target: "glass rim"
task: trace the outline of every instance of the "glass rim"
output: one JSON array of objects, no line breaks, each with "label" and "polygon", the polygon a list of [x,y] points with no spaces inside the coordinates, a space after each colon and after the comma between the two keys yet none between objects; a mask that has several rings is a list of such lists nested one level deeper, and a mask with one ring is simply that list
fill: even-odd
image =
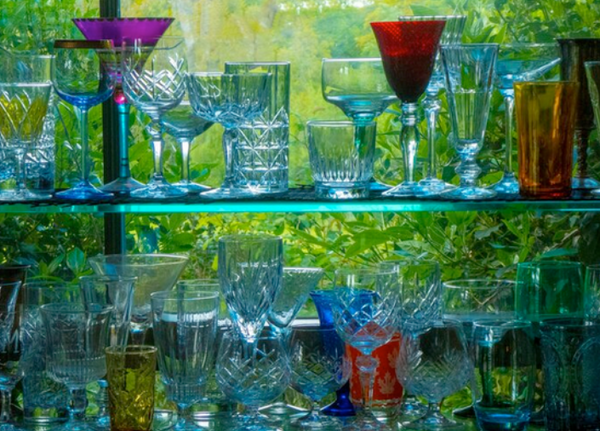
[{"label": "glass rim", "polygon": [[[585,266],[586,272],[588,269],[595,270],[600,270],[600,263],[594,263],[596,264],[586,265]],[[598,61],[599,65],[600,65],[600,60],[599,63]]]},{"label": "glass rim", "polygon": [[498,279],[488,278],[490,279],[482,278],[474,278],[472,279],[456,279],[442,282],[444,288],[453,289],[463,289],[468,288],[472,290],[490,290],[492,285],[496,288],[500,285],[514,286],[518,283],[514,280]]},{"label": "glass rim", "polygon": [[590,61],[585,61],[584,64],[586,68],[589,67],[596,66],[600,66],[600,60],[594,60]]},{"label": "glass rim", "polygon": [[564,42],[572,42],[591,41],[595,41],[599,43],[600,43],[600,38],[588,37],[577,37],[573,38],[556,38],[557,43]]},{"label": "glass rim", "polygon": [[[350,127],[354,128],[357,126],[354,122],[347,120],[310,120],[306,122],[307,127],[320,127],[339,128],[343,128]],[[372,125],[376,121],[372,121],[361,125],[366,126]]]},{"label": "glass rim", "polygon": [[3,87],[26,88],[36,88],[47,87],[52,88],[53,84],[49,79],[48,81],[32,82],[4,82],[0,81],[0,86]]},{"label": "glass rim", "polygon": [[73,287],[74,289],[78,286],[72,284],[71,286],[66,282],[62,280],[39,280],[33,279],[31,280],[27,280],[23,285],[24,288],[39,289],[44,288],[50,285],[54,285],[54,287],[59,288],[66,288]]},{"label": "glass rim", "polygon": [[88,275],[79,277],[79,281],[87,281],[108,282],[134,282],[138,280],[138,276],[120,275],[113,275],[97,274],[95,275]]},{"label": "glass rim", "polygon": [[329,58],[323,57],[322,59],[322,63],[326,63],[332,62],[330,63],[341,62],[351,62],[349,61],[356,62],[382,62],[382,61],[381,57],[362,57],[352,58],[348,57],[336,58]]},{"label": "glass rim", "polygon": [[0,271],[4,270],[21,269],[27,269],[31,268],[32,265],[28,264],[21,264],[16,263],[12,264],[0,264]]},{"label": "glass rim", "polygon": [[282,271],[297,272],[295,271],[299,272],[301,271],[305,272],[318,273],[324,273],[324,269],[319,267],[298,267],[284,266]]},{"label": "glass rim", "polygon": [[553,317],[540,320],[540,329],[546,328],[551,329],[556,329],[565,330],[581,328],[600,328],[600,319],[588,318],[581,316],[577,317]]},{"label": "glass rim", "polygon": [[[260,334],[254,339],[256,343],[262,340],[267,340],[276,341],[283,345],[283,343],[280,336],[272,333],[267,334]],[[243,342],[245,342],[243,336],[234,329],[229,329],[223,333],[223,339],[227,338],[229,339],[233,338],[238,339]]]},{"label": "glass rim", "polygon": [[220,283],[219,279],[217,278],[200,278],[198,279],[183,279],[177,280],[176,285],[183,284],[190,284],[209,285],[219,285]]},{"label": "glass rim", "polygon": [[477,328],[502,329],[510,330],[514,329],[531,328],[533,327],[531,321],[514,319],[509,320],[493,319],[488,320],[477,320],[473,321],[473,326],[474,330]]},{"label": "glass rim", "polygon": [[[159,37],[146,38],[138,37],[129,37],[123,38],[119,48],[122,51],[128,51],[128,52],[136,50],[145,51],[154,51],[169,50],[180,46],[185,43],[185,39],[181,36],[161,36]],[[157,46],[162,42],[172,42],[167,46]],[[136,46],[136,41],[144,41],[141,43]]]},{"label": "glass rim", "polygon": [[272,73],[266,72],[254,73],[250,72],[240,73],[228,73],[216,71],[197,71],[195,72],[188,72],[187,75],[191,77],[205,78],[208,77],[229,77],[244,76],[267,77],[272,75]]},{"label": "glass rim", "polygon": [[300,325],[298,326],[290,327],[291,331],[294,332],[335,332],[336,330],[335,326],[331,326],[311,325]]},{"label": "glass rim", "polygon": [[53,49],[82,49],[105,50],[114,50],[114,44],[112,39],[56,39],[53,44]]},{"label": "glass rim", "polygon": [[[138,267],[147,266],[167,266],[176,263],[180,263],[183,261],[189,261],[189,256],[186,254],[163,254],[159,253],[155,254],[149,253],[151,254],[109,254],[107,255],[101,254],[89,257],[88,260],[101,264],[105,262],[114,265],[124,266],[125,265]],[[115,258],[119,257],[119,259],[126,260],[131,257],[135,258],[139,257],[146,258],[150,256],[170,259],[169,261],[161,262],[141,263],[111,262],[106,258]]]},{"label": "glass rim", "polygon": [[[371,268],[372,267],[364,267],[362,268],[340,268],[335,270],[334,274],[337,278],[337,276],[352,275],[352,274],[359,275],[367,275],[372,276],[394,274],[398,274],[397,270],[384,268],[384,269],[379,268],[375,267]],[[346,286],[342,288],[347,288]]]},{"label": "glass rim", "polygon": [[553,267],[568,268],[582,268],[581,262],[571,261],[546,260],[545,260],[539,260],[541,261],[536,261],[522,262],[517,264],[517,268],[523,268],[527,269],[543,267],[550,267],[555,266]]},{"label": "glass rim", "polygon": [[555,87],[564,86],[576,86],[580,84],[576,81],[568,80],[560,80],[558,81],[520,81],[514,82],[514,86],[529,87],[548,87],[557,86]]},{"label": "glass rim", "polygon": [[[197,301],[212,300],[220,297],[219,291],[207,290],[198,290],[182,292],[176,289],[174,290],[169,290],[154,292],[150,295],[151,300],[160,300],[166,302],[177,302],[181,300],[188,301]],[[186,295],[184,297],[179,295]]]},{"label": "glass rim", "polygon": [[[373,26],[378,26],[383,24],[392,23],[399,23],[410,22],[412,21],[411,20],[405,20],[395,19],[397,20],[383,21],[379,21],[371,22],[370,25]],[[446,22],[443,20],[437,19],[439,20],[434,20],[420,21],[420,22]],[[415,20],[412,20],[414,22],[419,22]],[[412,17],[414,16],[409,16]]]},{"label": "glass rim", "polygon": [[446,21],[450,19],[457,18],[467,18],[466,15],[430,15],[426,14],[424,15],[401,15],[397,16],[398,21],[414,21],[419,22],[419,21],[423,22],[432,21]]},{"label": "glass rim", "polygon": [[440,47],[446,50],[453,49],[457,50],[460,49],[472,49],[493,48],[497,48],[501,45],[497,43],[458,43],[454,44],[440,44]]},{"label": "glass rim", "polygon": [[257,62],[249,61],[227,61],[223,63],[226,65],[246,65],[251,66],[249,65],[264,66],[289,66],[291,65],[291,61],[255,61]]},{"label": "glass rim", "polygon": [[[87,314],[98,315],[111,314],[115,309],[115,307],[111,305],[103,305],[95,303],[100,307],[100,310],[94,311],[87,309],[83,304],[77,303],[51,303],[47,304],[40,305],[40,309],[47,313],[54,314],[59,314],[80,315]],[[71,306],[76,306],[81,305],[81,309],[74,310],[74,309],[69,310],[68,307]]]},{"label": "glass rim", "polygon": [[126,346],[107,346],[105,349],[105,353],[108,354],[126,356],[134,356],[157,352],[157,348],[155,346],[145,345],[128,345]]},{"label": "glass rim", "polygon": [[56,56],[52,54],[41,54],[33,52],[22,51],[18,51],[16,52],[10,52],[7,54],[3,54],[8,58],[12,57],[17,58],[27,58],[38,59],[51,60]]},{"label": "glass rim", "polygon": [[14,286],[19,287],[25,284],[21,282],[23,281],[18,280],[16,281],[0,281],[0,286],[8,286],[6,287]]},{"label": "glass rim", "polygon": [[232,234],[221,236],[219,239],[219,244],[234,244],[252,242],[275,242],[279,243],[282,242],[282,238],[279,236],[263,233],[243,233],[241,234]]},{"label": "glass rim", "polygon": [[557,43],[555,42],[511,42],[507,43],[501,43],[499,44],[501,48],[504,47],[557,47]]},{"label": "glass rim", "polygon": [[165,21],[169,21],[173,22],[176,18],[168,17],[93,17],[87,18],[72,18],[72,22],[111,22],[113,21],[118,22],[141,21],[154,21],[158,20]]}]

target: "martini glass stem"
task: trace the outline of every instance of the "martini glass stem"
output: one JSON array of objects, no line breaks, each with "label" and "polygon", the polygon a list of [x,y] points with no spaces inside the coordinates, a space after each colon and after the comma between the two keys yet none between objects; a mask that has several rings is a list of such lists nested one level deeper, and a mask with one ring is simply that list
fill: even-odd
[{"label": "martini glass stem", "polygon": [[128,143],[129,131],[130,104],[127,102],[117,104],[119,129],[119,148],[120,156],[119,174],[120,178],[127,178],[131,177],[128,153],[129,153]]},{"label": "martini glass stem", "polygon": [[428,155],[429,160],[427,174],[427,179],[436,179],[437,177],[436,155],[435,148],[435,137],[438,117],[441,105],[438,95],[439,91],[435,91],[435,93],[428,93],[425,100],[425,110],[427,123]]},{"label": "martini glass stem", "polygon": [[375,371],[378,364],[378,360],[369,354],[362,354],[357,358],[356,362],[359,372],[359,376],[362,390],[362,394],[363,416],[371,416],[371,411],[373,391]]},{"label": "martini glass stem", "polygon": [[513,173],[512,158],[513,115],[514,109],[514,97],[511,93],[504,96],[505,112],[505,155],[504,172],[505,176]]},{"label": "martini glass stem", "polygon": [[87,184],[89,183],[90,166],[89,159],[88,136],[88,108],[79,108],[80,135],[81,137],[81,182]]},{"label": "martini glass stem", "polygon": [[190,159],[189,157],[191,145],[191,141],[186,137],[182,137],[177,139],[178,142],[181,148],[182,160],[182,171],[181,178],[183,183],[190,184]]},{"label": "martini glass stem", "polygon": [[417,103],[402,103],[402,128],[400,136],[400,142],[403,153],[403,160],[405,175],[405,179],[404,183],[407,185],[414,183],[416,158],[419,141],[419,137],[418,130],[416,125],[417,121]]},{"label": "martini glass stem", "polygon": [[164,142],[162,138],[162,129],[159,121],[156,121],[153,119],[151,124],[148,127],[148,131],[151,136],[152,142],[154,169],[153,180],[155,181],[162,182],[164,179],[163,168],[163,154]]}]

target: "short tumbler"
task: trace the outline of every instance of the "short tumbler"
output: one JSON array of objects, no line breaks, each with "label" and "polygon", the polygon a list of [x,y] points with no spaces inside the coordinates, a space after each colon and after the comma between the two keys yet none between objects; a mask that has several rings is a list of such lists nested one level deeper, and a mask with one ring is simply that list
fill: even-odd
[{"label": "short tumbler", "polygon": [[573,144],[578,84],[573,82],[519,82],[514,84],[516,115],[518,134],[518,152],[520,192],[523,196],[535,198],[558,198],[570,196],[573,160]]},{"label": "short tumbler", "polygon": [[533,332],[531,322],[508,321],[486,321],[480,323],[474,322],[473,339],[475,366],[475,378],[472,387],[473,403],[479,428],[484,431],[521,431],[526,429],[532,411],[536,369],[536,363]]},{"label": "short tumbler", "polygon": [[156,348],[151,346],[129,346],[125,348],[116,346],[106,348],[107,373],[110,420],[110,430],[115,431],[147,431],[151,429],[154,413],[154,390],[156,363]]},{"label": "short tumbler", "polygon": [[373,171],[376,129],[376,124],[372,122],[357,128],[352,122],[344,121],[311,121],[307,123],[310,161],[317,198],[337,200],[345,199],[366,198],[369,194],[369,184]]}]

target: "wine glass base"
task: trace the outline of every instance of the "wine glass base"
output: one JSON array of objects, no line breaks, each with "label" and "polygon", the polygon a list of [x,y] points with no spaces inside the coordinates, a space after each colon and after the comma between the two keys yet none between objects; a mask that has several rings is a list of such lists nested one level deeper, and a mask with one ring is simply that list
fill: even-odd
[{"label": "wine glass base", "polygon": [[424,416],[427,412],[427,406],[418,401],[417,398],[411,395],[406,397],[402,404],[399,415],[396,420],[401,424],[404,425],[420,418]]},{"label": "wine glass base", "polygon": [[392,428],[388,425],[378,420],[372,415],[358,415],[353,421],[349,422],[343,427],[343,431],[392,431]]},{"label": "wine glass base", "polygon": [[65,423],[51,428],[50,431],[95,431],[97,430],[95,422],[91,422],[80,420],[72,420],[74,421],[69,421]]},{"label": "wine glass base", "polygon": [[383,192],[388,190],[392,188],[393,187],[379,182],[374,179],[372,179],[369,184],[369,190],[372,191],[379,191]]},{"label": "wine glass base", "polygon": [[170,184],[165,180],[156,180],[152,179],[145,187],[132,191],[130,196],[135,198],[154,199],[163,199],[186,196],[186,192]]},{"label": "wine glass base", "polygon": [[572,189],[581,190],[591,190],[600,188],[600,182],[590,177],[583,178],[577,177],[572,178]]},{"label": "wine glass base", "polygon": [[270,405],[264,407],[259,410],[260,413],[267,416],[278,416],[287,417],[300,414],[306,415],[309,411],[281,402],[277,402]]},{"label": "wine glass base", "polygon": [[436,196],[446,191],[451,190],[457,187],[444,181],[436,178],[426,178],[420,181],[419,181],[416,187],[414,187],[414,192],[415,196],[419,197],[423,197]]},{"label": "wine glass base", "polygon": [[415,197],[415,189],[418,183],[414,182],[404,182],[393,188],[382,193],[382,196],[397,197]]},{"label": "wine glass base", "polygon": [[337,183],[319,183],[315,185],[315,194],[318,199],[335,200],[339,200],[358,199],[367,198],[369,194],[369,185],[364,183],[351,185],[344,185]]},{"label": "wine glass base", "polygon": [[120,194],[127,194],[135,190],[145,187],[145,185],[138,181],[130,177],[119,177],[113,181],[101,187],[100,186],[100,190],[111,193]]},{"label": "wine glass base", "polygon": [[319,414],[312,414],[308,413],[294,419],[290,422],[286,429],[292,430],[313,431],[311,430],[322,431],[336,431],[342,428],[342,424],[341,421],[332,417],[326,416]]},{"label": "wine glass base", "polygon": [[24,428],[22,428],[14,424],[10,423],[0,423],[0,431],[28,431]]},{"label": "wine glass base", "polygon": [[172,186],[176,187],[184,191],[188,194],[197,194],[212,190],[211,187],[205,186],[194,182],[188,181],[180,181],[172,184]]},{"label": "wine glass base", "polygon": [[201,193],[201,196],[210,199],[228,199],[249,198],[256,197],[257,194],[247,189],[238,189],[227,186],[221,186],[220,188]]},{"label": "wine glass base", "polygon": [[19,191],[15,190],[10,191],[0,191],[0,201],[14,202],[19,201],[25,201],[40,200],[51,199],[52,195],[50,194],[41,194],[32,192],[28,190]]},{"label": "wine glass base", "polygon": [[507,173],[505,172],[501,180],[490,188],[500,195],[507,196],[515,196],[519,194],[519,184],[517,179],[513,172]]},{"label": "wine glass base", "polygon": [[94,199],[106,199],[114,196],[110,193],[106,193],[102,191],[88,183],[81,183],[72,188],[55,194],[55,197],[59,199],[85,200]]},{"label": "wine glass base", "polygon": [[600,189],[596,189],[591,191],[591,195],[595,196],[596,197],[600,197]]},{"label": "wine glass base", "polygon": [[346,397],[342,400],[338,399],[331,404],[325,407],[321,411],[322,413],[329,416],[342,417],[348,417],[355,416],[355,412],[354,407]]},{"label": "wine glass base", "polygon": [[437,414],[427,415],[409,423],[403,424],[403,429],[420,430],[434,431],[443,430],[447,430],[462,429],[465,425],[449,419],[442,415],[443,414]]},{"label": "wine glass base", "polygon": [[452,414],[455,416],[462,418],[466,418],[470,419],[475,418],[475,412],[474,407],[471,405],[469,406],[453,410]]},{"label": "wine glass base", "polygon": [[464,200],[483,200],[492,199],[497,196],[496,192],[492,190],[478,187],[459,187],[452,190],[440,194],[440,198],[441,197],[449,199]]}]

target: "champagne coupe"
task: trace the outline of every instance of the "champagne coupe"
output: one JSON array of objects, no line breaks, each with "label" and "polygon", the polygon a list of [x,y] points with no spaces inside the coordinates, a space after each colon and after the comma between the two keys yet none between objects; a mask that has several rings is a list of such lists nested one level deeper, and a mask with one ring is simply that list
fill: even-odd
[{"label": "champagne coupe", "polygon": [[442,46],[441,50],[446,79],[446,83],[453,133],[454,144],[461,161],[455,172],[460,176],[460,184],[458,188],[444,192],[442,197],[460,200],[476,200],[489,199],[496,196],[497,192],[477,186],[477,179],[481,171],[476,161],[476,157],[482,147],[489,113],[493,78],[498,50],[498,44],[459,44],[455,45]]},{"label": "champagne coupe", "polygon": [[146,114],[151,120],[146,129],[151,136],[154,167],[154,173],[146,186],[131,192],[132,197],[160,199],[183,196],[187,192],[168,183],[163,174],[163,156],[164,142],[162,136],[164,128],[160,119],[170,110],[178,106],[184,98],[185,92],[185,75],[187,71],[187,62],[184,54],[185,46],[182,38],[163,38],[153,43],[147,43],[142,39],[125,40],[122,57],[123,85],[124,93],[135,107]]},{"label": "champagne coupe", "polygon": [[102,191],[114,193],[128,193],[136,189],[142,188],[144,185],[131,177],[129,161],[129,118],[131,105],[123,93],[121,61],[124,39],[142,39],[146,45],[156,43],[174,20],[174,18],[76,18],[72,21],[87,39],[105,39],[112,40],[115,47],[116,58],[112,69],[115,76],[116,85],[113,99],[116,105],[118,114],[119,140],[119,167],[118,178],[102,187]]},{"label": "champagne coupe", "polygon": [[515,93],[513,86],[514,82],[537,80],[560,62],[560,58],[557,44],[524,43],[500,44],[496,69],[496,86],[504,99],[505,117],[505,159],[503,176],[501,180],[492,187],[500,195],[517,195],[519,191],[519,183],[513,170],[512,158],[514,97]]},{"label": "champagne coupe", "polygon": [[81,179],[73,188],[55,194],[59,198],[83,200],[109,198],[112,194],[101,191],[92,185],[90,181],[90,159],[88,143],[88,115],[89,109],[109,99],[113,93],[115,84],[113,75],[110,71],[110,64],[114,64],[114,51],[112,41],[108,40],[55,40],[54,45],[54,59],[52,69],[52,78],[55,90],[61,98],[75,107],[79,115],[81,142]]},{"label": "champagne coupe", "polygon": [[13,424],[11,401],[12,392],[16,385],[23,375],[23,364],[20,363],[17,353],[19,350],[19,342],[18,338],[19,324],[15,322],[17,299],[22,284],[21,281],[2,281],[0,284],[0,393],[1,397],[0,416],[0,429],[4,431],[13,431],[18,429]]},{"label": "champagne coupe", "polygon": [[[361,146],[360,142],[365,134],[364,126],[369,125],[392,103],[397,102],[397,98],[387,82],[381,58],[344,58],[340,59],[322,59],[322,94],[326,101],[335,105],[343,111],[345,115],[352,119],[356,127],[356,134],[355,139],[357,147]],[[372,180],[370,184],[370,190],[387,191],[390,187]]]},{"label": "champagne coupe", "polygon": [[105,350],[113,307],[94,304],[86,307],[82,304],[52,303],[41,306],[41,312],[45,327],[47,340],[46,351],[48,372],[53,379],[66,385],[70,393],[69,414],[69,421],[59,428],[65,431],[95,431],[95,426],[87,424],[78,417],[84,413],[86,406],[86,385],[105,376],[106,370]]},{"label": "champagne coupe", "polygon": [[[425,98],[424,103],[427,126],[428,155],[429,159],[426,177],[419,182],[415,190],[416,196],[434,196],[448,189],[454,188],[454,186],[442,180],[437,178],[437,173],[435,143],[437,121],[441,107],[441,102],[439,96],[441,90],[445,88],[443,67],[439,50],[438,51],[433,72],[425,93]],[[422,16],[400,17],[399,20],[418,21],[444,20],[446,23],[440,41],[440,45],[453,45],[461,42],[463,32],[466,22],[466,16],[462,15],[450,15],[448,16]]]},{"label": "champagne coupe", "polygon": [[38,193],[28,190],[26,186],[26,154],[29,148],[36,145],[42,132],[45,118],[48,110],[52,85],[50,80],[49,65],[52,57],[46,56],[18,56],[6,53],[0,55],[0,149],[6,157],[13,153],[16,160],[14,171],[16,186],[14,190],[5,190],[0,193],[0,201],[15,201],[45,199],[50,198],[50,195]]},{"label": "champagne coupe", "polygon": [[417,184],[414,177],[419,135],[417,125],[417,118],[418,100],[426,89],[433,71],[439,43],[445,24],[444,20],[433,20],[431,21],[414,21],[372,22],[371,26],[375,34],[382,57],[385,72],[388,82],[402,103],[402,127],[400,135],[400,141],[403,153],[404,171],[405,179],[401,184],[383,193],[384,196],[405,197],[414,196]]},{"label": "champagne coupe", "polygon": [[221,124],[225,129],[223,137],[223,149],[225,160],[225,177],[220,188],[203,193],[202,196],[212,199],[250,197],[256,194],[249,189],[236,188],[233,184],[234,150],[234,140],[232,136],[227,136],[235,129],[259,117],[265,110],[269,104],[271,84],[271,74],[262,73],[229,74],[206,72],[188,74],[188,88],[190,101],[196,115],[205,120]]},{"label": "champagne coupe", "polygon": [[181,180],[173,185],[183,190],[189,194],[200,193],[211,189],[210,187],[192,182],[190,178],[190,153],[192,141],[211,127],[213,123],[195,116],[187,96],[184,96],[184,100],[175,108],[165,113],[161,119],[162,124],[168,134],[174,137],[180,146],[182,158],[182,167]]}]

